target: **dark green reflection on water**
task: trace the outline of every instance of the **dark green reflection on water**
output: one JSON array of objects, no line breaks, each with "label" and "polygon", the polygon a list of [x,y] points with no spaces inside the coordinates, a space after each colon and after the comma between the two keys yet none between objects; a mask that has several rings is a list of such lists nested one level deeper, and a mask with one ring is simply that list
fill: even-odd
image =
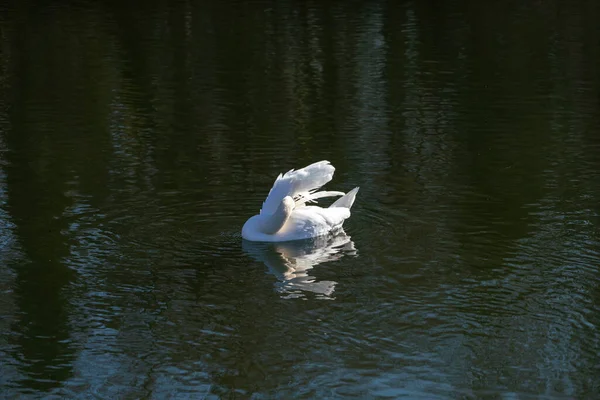
[{"label": "dark green reflection on water", "polygon": [[[490,4],[411,2],[396,3],[157,1],[141,7],[112,2],[83,2],[59,5],[33,2],[5,5],[0,16],[0,384],[3,395],[130,397],[190,396],[195,398],[242,397],[499,397],[507,395],[586,398],[598,393],[599,316],[600,81],[596,68],[600,59],[600,7],[593,1],[561,1]],[[256,213],[277,173],[327,158],[338,168],[331,188],[344,190],[362,186],[344,237],[293,247],[243,244],[238,231],[247,217]]]}]

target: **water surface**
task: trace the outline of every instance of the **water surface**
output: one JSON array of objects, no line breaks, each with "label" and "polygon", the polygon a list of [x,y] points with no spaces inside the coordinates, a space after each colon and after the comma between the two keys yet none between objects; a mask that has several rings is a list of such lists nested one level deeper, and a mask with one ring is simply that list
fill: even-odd
[{"label": "water surface", "polygon": [[[62,4],[22,2],[2,6],[0,24],[0,397],[195,398],[594,398],[600,390],[600,74],[600,7],[593,1],[503,2],[495,5],[469,2],[290,2],[154,1],[141,8],[117,2],[74,1]],[[258,245],[242,241],[239,230],[246,219],[257,212],[277,174],[328,158],[337,168],[330,190],[362,188],[342,235],[297,245]]]}]

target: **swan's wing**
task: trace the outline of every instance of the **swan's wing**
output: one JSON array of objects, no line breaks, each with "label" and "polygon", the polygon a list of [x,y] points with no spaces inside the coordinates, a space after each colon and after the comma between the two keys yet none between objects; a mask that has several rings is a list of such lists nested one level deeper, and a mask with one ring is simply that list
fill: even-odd
[{"label": "swan's wing", "polygon": [[345,219],[350,218],[350,209],[341,207],[334,207],[332,208],[317,208],[320,214],[325,220],[329,226],[333,229],[341,227]]},{"label": "swan's wing", "polygon": [[[332,179],[335,169],[328,160],[318,162],[314,163],[304,168],[294,171],[293,169],[284,174],[280,174],[275,181],[275,182],[262,206],[261,213],[272,214],[276,211],[281,202],[285,196],[290,196],[298,200],[316,193],[312,193],[317,190]],[[324,192],[328,194],[334,192]]]},{"label": "swan's wing", "polygon": [[341,227],[345,219],[351,216],[350,209],[342,207],[324,208],[313,206],[306,206],[294,210],[283,229],[284,234],[288,232],[296,233],[300,233],[308,237],[313,237],[326,234],[333,230]]},{"label": "swan's wing", "polygon": [[295,198],[296,203],[296,207],[300,207],[305,205],[305,203],[310,202],[317,202],[316,199],[327,197],[344,196],[345,194],[344,192],[336,191],[321,191],[317,192],[309,193],[311,192],[301,193],[297,194],[297,199]]}]

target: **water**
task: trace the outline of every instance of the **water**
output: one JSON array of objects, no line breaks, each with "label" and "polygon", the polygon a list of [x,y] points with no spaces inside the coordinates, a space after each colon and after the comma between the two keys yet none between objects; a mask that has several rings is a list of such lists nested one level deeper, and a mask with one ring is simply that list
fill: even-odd
[{"label": "water", "polygon": [[[5,4],[0,15],[0,397],[13,398],[401,398],[593,398],[600,389],[600,75],[600,7],[593,1],[512,2],[493,5],[458,1],[440,2],[150,2],[143,10],[120,2],[70,2]],[[239,231],[245,219],[257,212],[277,174],[324,158],[337,167],[332,191],[362,187],[343,235],[297,245],[259,245],[242,242]]]}]

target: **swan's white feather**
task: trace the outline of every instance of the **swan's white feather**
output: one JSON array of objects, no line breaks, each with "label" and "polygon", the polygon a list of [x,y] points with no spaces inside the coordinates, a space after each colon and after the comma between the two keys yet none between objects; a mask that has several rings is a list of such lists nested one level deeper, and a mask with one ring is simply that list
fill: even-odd
[{"label": "swan's white feather", "polygon": [[305,205],[306,203],[313,202],[317,203],[317,199],[327,197],[344,196],[345,192],[335,191],[318,191],[320,192],[309,193],[311,192],[302,193],[298,194],[295,199],[296,207],[300,207]]},{"label": "swan's white feather", "polygon": [[273,214],[285,196],[290,196],[295,199],[299,194],[304,193],[310,194],[333,179],[335,169],[327,160],[318,162],[314,163],[304,168],[297,170],[291,170],[284,174],[279,174],[274,184],[262,206],[261,214]]}]

